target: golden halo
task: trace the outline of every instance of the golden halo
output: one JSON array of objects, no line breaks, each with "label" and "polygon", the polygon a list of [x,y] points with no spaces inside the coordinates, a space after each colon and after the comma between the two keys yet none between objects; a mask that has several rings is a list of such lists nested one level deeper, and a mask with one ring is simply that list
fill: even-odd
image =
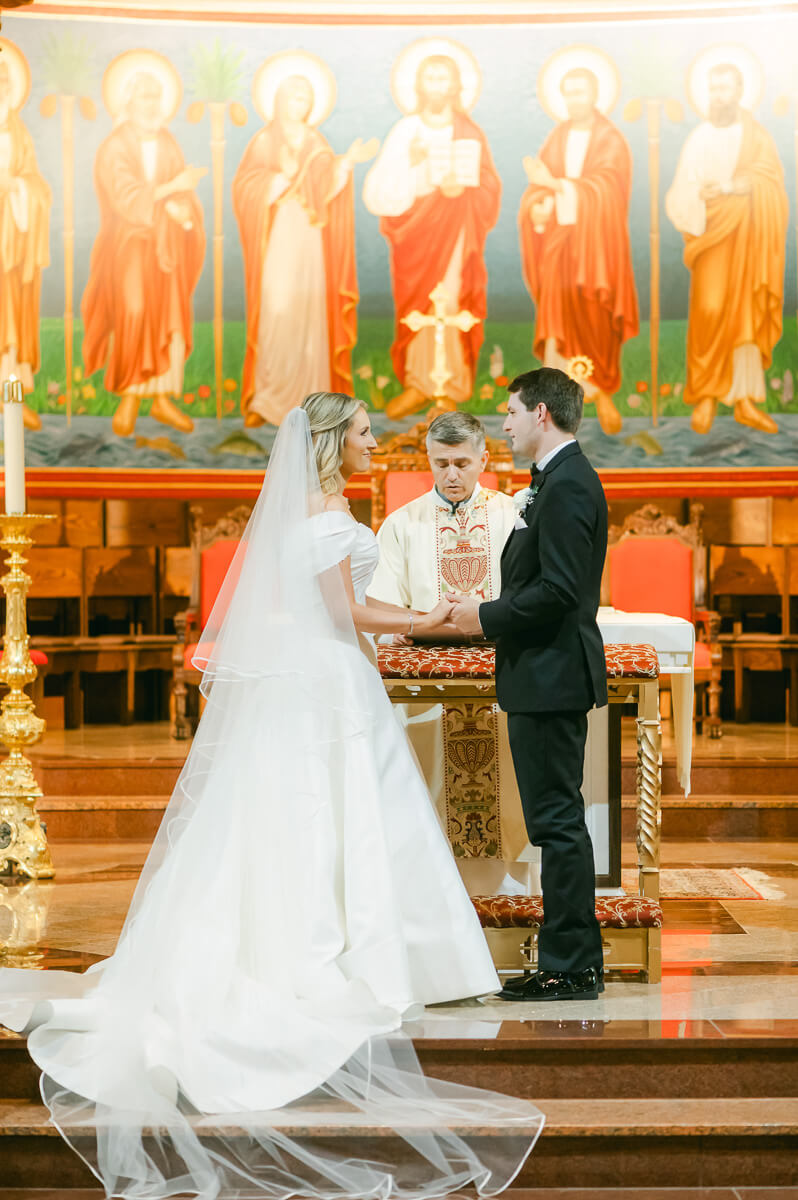
[{"label": "golden halo", "polygon": [[588,68],[597,78],[599,87],[596,107],[604,115],[608,114],[617,103],[621,85],[620,75],[614,61],[602,50],[587,44],[573,44],[558,51],[549,58],[540,71],[537,83],[537,94],[540,104],[551,119],[560,122],[568,119],[568,112],[561,90],[562,78],[576,68]]},{"label": "golden halo", "polygon": [[308,125],[315,126],[321,124],[332,112],[337,97],[337,85],[335,77],[329,66],[316,55],[303,51],[285,51],[272,56],[262,63],[255,74],[252,85],[253,104],[264,122],[273,120],[275,96],[279,87],[290,76],[303,76],[311,86],[314,97],[313,107],[308,119]]},{"label": "golden halo", "polygon": [[417,110],[417,101],[415,85],[419,65],[428,57],[442,55],[452,58],[458,65],[462,85],[461,102],[463,110],[470,112],[479,97],[482,81],[481,72],[476,59],[468,48],[448,38],[426,38],[412,42],[402,50],[395,61],[391,74],[391,90],[396,105],[407,116]]},{"label": "golden halo", "polygon": [[570,378],[581,384],[589,380],[593,373],[594,369],[594,364],[592,359],[584,355],[576,355],[569,360],[567,371]]},{"label": "golden halo", "polygon": [[686,90],[691,105],[698,115],[704,118],[708,116],[709,102],[708,82],[711,69],[721,64],[729,63],[737,67],[743,76],[743,92],[740,102],[741,106],[752,111],[761,101],[764,89],[764,74],[758,58],[745,45],[725,43],[702,50],[694,59],[687,70]]},{"label": "golden halo", "polygon": [[183,90],[180,76],[170,60],[158,52],[146,49],[138,49],[122,53],[112,60],[104,74],[102,84],[103,101],[108,112],[116,120],[122,113],[122,108],[126,101],[126,92],[132,77],[141,72],[154,76],[163,87],[163,114],[165,122],[169,122],[175,115],[181,103]]},{"label": "golden halo", "polygon": [[18,110],[23,106],[29,95],[31,84],[31,74],[28,62],[24,55],[16,45],[4,37],[0,37],[0,62],[5,63],[8,68],[11,94],[10,105],[13,110]]}]

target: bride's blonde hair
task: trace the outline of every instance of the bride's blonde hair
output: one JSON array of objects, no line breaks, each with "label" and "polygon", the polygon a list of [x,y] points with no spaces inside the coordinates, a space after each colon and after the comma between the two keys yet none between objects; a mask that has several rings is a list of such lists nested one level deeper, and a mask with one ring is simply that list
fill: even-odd
[{"label": "bride's blonde hair", "polygon": [[342,393],[318,392],[306,396],[301,405],[307,413],[322,492],[328,494],[341,490],[344,485],[340,470],[343,459],[343,448],[346,436],[354,416],[363,406],[362,401]]}]

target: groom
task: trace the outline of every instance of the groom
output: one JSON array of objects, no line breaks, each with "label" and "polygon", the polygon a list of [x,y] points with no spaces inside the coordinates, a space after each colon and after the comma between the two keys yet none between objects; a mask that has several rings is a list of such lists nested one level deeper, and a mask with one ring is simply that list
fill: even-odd
[{"label": "groom", "polygon": [[544,367],[520,375],[511,382],[504,431],[510,435],[514,452],[535,462],[526,501],[502,554],[501,596],[487,603],[461,596],[452,601],[452,620],[463,634],[481,634],[496,642],[496,683],[498,703],[508,714],[509,739],[530,841],[541,846],[544,919],[538,941],[538,972],[533,976],[507,980],[500,995],[509,1000],[596,999],[603,986],[601,938],[594,908],[594,861],[581,792],[588,710],[607,703],[605,652],[596,620],[607,541],[607,506],[601,483],[574,437],[583,413],[582,386],[558,369]]}]

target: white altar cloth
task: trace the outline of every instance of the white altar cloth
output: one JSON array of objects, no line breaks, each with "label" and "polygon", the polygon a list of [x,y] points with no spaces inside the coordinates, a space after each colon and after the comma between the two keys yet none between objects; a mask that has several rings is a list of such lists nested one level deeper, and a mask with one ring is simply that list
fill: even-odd
[{"label": "white altar cloth", "polygon": [[605,644],[651,644],[657,652],[660,673],[671,677],[672,704],[678,781],[687,797],[690,793],[694,691],[694,667],[695,627],[685,619],[657,613],[627,613],[608,607],[600,607],[598,614],[598,624]]}]

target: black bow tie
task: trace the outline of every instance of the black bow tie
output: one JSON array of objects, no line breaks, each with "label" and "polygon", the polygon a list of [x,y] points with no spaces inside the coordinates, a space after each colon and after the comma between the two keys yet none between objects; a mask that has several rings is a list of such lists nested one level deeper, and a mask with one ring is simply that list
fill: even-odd
[{"label": "black bow tie", "polygon": [[535,464],[532,465],[530,473],[530,478],[531,486],[536,486],[540,481],[545,472]]}]

